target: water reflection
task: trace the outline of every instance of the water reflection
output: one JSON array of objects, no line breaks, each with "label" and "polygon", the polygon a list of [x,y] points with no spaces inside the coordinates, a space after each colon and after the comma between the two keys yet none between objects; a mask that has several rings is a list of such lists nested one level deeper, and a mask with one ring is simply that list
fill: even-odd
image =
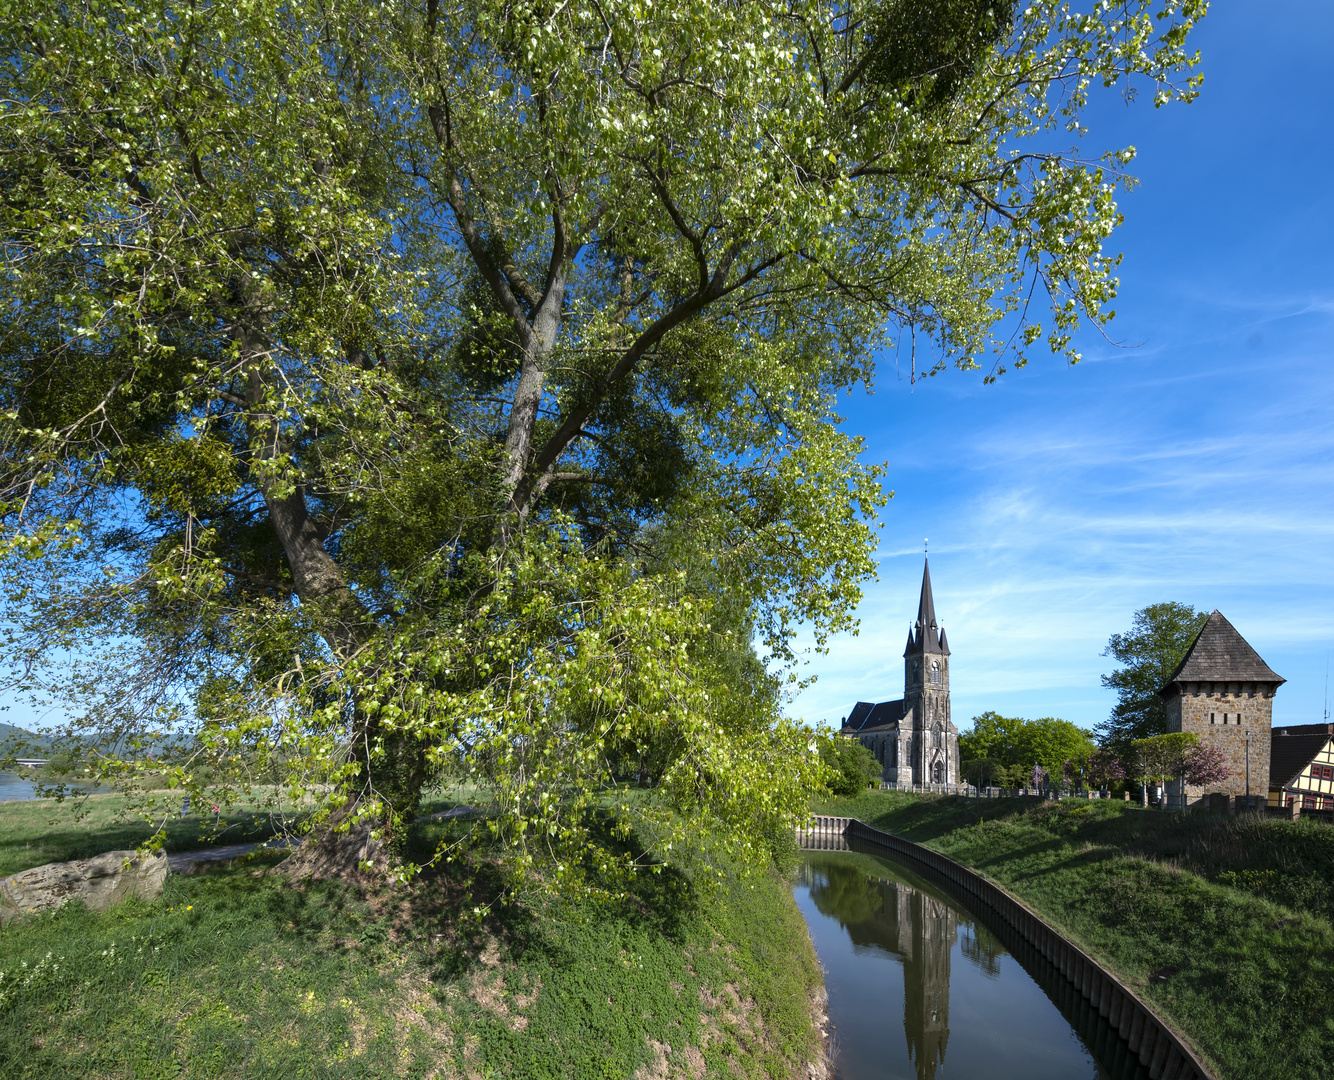
[{"label": "water reflection", "polygon": [[985,928],[979,925],[965,922],[961,929],[960,950],[963,956],[975,965],[984,976],[993,980],[999,978],[1000,972],[999,960],[1005,951],[998,938]]},{"label": "water reflection", "polygon": [[933,1080],[944,1060],[949,1038],[949,997],[951,956],[958,939],[958,918],[951,906],[900,881],[873,878],[855,866],[825,858],[817,866],[807,862],[805,880],[817,910],[838,921],[857,950],[881,950],[901,960],[903,979],[903,1026],[909,1055],[921,1080]]},{"label": "water reflection", "polygon": [[[825,970],[835,1034],[837,1076],[842,1080],[894,1078],[936,1080],[968,1076],[1109,1080],[1110,1075],[1049,997],[1008,952],[1000,940],[939,889],[893,863],[865,855],[810,852],[796,894]],[[894,1030],[901,1014],[902,1039]]]}]

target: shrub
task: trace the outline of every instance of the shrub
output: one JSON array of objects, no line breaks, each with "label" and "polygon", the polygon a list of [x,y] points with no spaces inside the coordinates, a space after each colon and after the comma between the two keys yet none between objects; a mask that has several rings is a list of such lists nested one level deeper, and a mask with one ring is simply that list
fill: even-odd
[{"label": "shrub", "polygon": [[882,775],[882,768],[872,752],[855,739],[837,736],[821,740],[819,752],[822,763],[835,772],[828,782],[830,792],[835,795],[852,795],[864,790]]}]

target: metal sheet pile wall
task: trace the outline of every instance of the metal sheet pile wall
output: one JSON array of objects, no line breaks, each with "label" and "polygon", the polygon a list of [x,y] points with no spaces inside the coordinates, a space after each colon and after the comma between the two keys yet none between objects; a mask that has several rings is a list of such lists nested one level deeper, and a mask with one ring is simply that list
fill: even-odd
[{"label": "metal sheet pile wall", "polygon": [[987,910],[1050,963],[1089,1004],[1111,1025],[1148,1072],[1151,1080],[1216,1080],[1214,1075],[1177,1034],[1123,983],[1005,890],[939,852],[849,818],[817,817],[809,829],[799,830],[798,841],[803,848],[846,849],[850,839],[873,849],[878,848],[921,865],[952,886],[975,907]]}]

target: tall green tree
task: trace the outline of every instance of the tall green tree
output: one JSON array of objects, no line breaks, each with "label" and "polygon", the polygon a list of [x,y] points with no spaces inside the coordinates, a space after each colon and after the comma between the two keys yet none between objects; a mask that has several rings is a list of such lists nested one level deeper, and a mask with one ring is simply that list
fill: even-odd
[{"label": "tall green tree", "polygon": [[972,728],[959,734],[960,755],[962,760],[993,759],[1007,765],[1018,764],[1023,731],[1026,721],[1021,718],[1004,717],[992,710],[972,718]]},{"label": "tall green tree", "polygon": [[[1000,768],[1013,773],[1026,773],[1036,764],[1042,765],[1051,775],[1060,775],[1065,760],[1080,760],[1096,749],[1091,733],[1066,720],[1048,717],[1031,720],[1004,717],[991,710],[973,719],[972,731],[959,733],[961,761],[976,762],[990,761]],[[964,774],[972,780],[974,772],[964,764]]]},{"label": "tall green tree", "polygon": [[1134,741],[1166,734],[1168,729],[1166,705],[1158,693],[1184,656],[1208,617],[1208,613],[1199,611],[1187,604],[1166,602],[1147,606],[1134,614],[1130,631],[1111,635],[1103,655],[1115,658],[1123,667],[1101,678],[1103,686],[1116,691],[1119,698],[1108,720],[1097,727],[1098,737],[1124,760],[1129,762]]},{"label": "tall green tree", "polygon": [[1019,752],[1022,761],[1040,764],[1053,776],[1060,776],[1065,760],[1081,760],[1096,749],[1091,733],[1066,720],[1047,717],[1028,722],[1023,729]]},{"label": "tall green tree", "polygon": [[[765,837],[795,821],[822,775],[809,735],[781,716],[771,673],[790,669],[794,629],[846,630],[868,573],[880,474],[839,426],[837,395],[872,378],[871,355],[900,341],[914,372],[1022,365],[1036,345],[1072,360],[1075,325],[1110,319],[1116,257],[1106,250],[1132,149],[1062,152],[1097,84],[1188,102],[1199,85],[1185,37],[1206,6],[1197,0],[1089,6],[909,0],[785,5],[342,0],[300,9],[271,0],[179,7],[152,0],[62,6],[7,0],[0,22],[4,277],[0,337],[4,513],[12,655],[33,678],[64,672],[52,690],[81,700],[87,727],[139,745],[183,724],[195,732],[173,780],[253,769],[320,798],[323,825],[294,867],[327,874],[386,857],[428,778],[445,771],[474,785],[516,874],[543,864],[548,882],[624,855],[597,840],[601,815],[683,859],[708,842],[758,863]],[[609,785],[627,760],[645,760],[649,796],[625,797]],[[133,754],[99,758],[104,773],[131,777]],[[42,665],[74,644],[84,668]]]}]

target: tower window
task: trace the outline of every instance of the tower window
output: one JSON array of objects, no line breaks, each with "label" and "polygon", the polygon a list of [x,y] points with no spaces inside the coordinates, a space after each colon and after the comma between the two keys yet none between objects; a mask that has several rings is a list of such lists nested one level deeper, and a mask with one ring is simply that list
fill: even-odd
[{"label": "tower window", "polygon": [[938,661],[932,661],[931,670],[931,682],[934,684],[940,684],[941,680],[941,675]]}]

